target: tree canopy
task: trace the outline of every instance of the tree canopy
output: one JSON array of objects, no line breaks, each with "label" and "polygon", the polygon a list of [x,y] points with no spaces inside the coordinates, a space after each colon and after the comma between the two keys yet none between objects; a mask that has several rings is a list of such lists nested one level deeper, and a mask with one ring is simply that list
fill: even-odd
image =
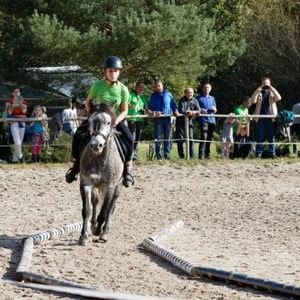
[{"label": "tree canopy", "polygon": [[[140,78],[164,78],[167,82],[169,76],[175,81],[185,80],[205,76],[215,75],[217,71],[226,69],[242,54],[245,48],[245,41],[239,38],[234,21],[218,30],[215,17],[207,13],[207,7],[192,2],[180,3],[173,1],[119,1],[113,4],[109,1],[71,0],[65,6],[65,1],[27,0],[11,0],[1,7],[4,20],[1,30],[4,34],[1,40],[5,43],[1,50],[1,56],[0,67],[2,71],[2,77],[8,78],[16,76],[17,71],[25,67],[35,67],[55,65],[77,64],[97,75],[102,73],[102,62],[107,55],[117,55],[123,60],[124,66],[123,76],[128,81]],[[8,74],[8,65],[13,66]],[[20,5],[24,8],[20,16]]]},{"label": "tree canopy", "polygon": [[103,0],[1,0],[0,7],[0,78],[20,83],[26,81],[23,70],[29,67],[79,65],[98,77],[102,77],[102,63],[107,55],[117,55],[122,59],[124,66],[122,81],[129,85],[140,79],[150,84],[157,78],[164,80],[175,97],[179,97],[187,86],[197,88],[201,81],[210,80],[220,107],[227,112],[237,104],[242,95],[250,95],[259,83],[261,77],[269,76],[289,105],[299,99],[299,39],[299,19],[300,5],[298,0],[184,0],[156,1],[144,0],[139,1],[127,0],[114,1]]}]

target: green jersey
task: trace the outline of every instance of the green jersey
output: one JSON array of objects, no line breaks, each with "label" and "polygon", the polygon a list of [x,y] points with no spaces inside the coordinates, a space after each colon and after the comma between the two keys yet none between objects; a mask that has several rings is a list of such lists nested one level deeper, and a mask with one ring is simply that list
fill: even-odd
[{"label": "green jersey", "polygon": [[[134,106],[134,108],[130,108],[129,106],[128,112],[128,116],[140,115],[144,114],[143,110],[148,106],[148,101],[145,95],[136,95],[138,94],[134,91],[130,93],[130,97],[129,104],[133,106]],[[126,120],[135,121],[144,121],[144,119],[142,118],[130,118]]]},{"label": "green jersey", "polygon": [[121,104],[125,104],[129,102],[129,92],[127,87],[120,82],[118,80],[115,85],[111,86],[112,85],[107,85],[105,79],[104,79],[94,83],[91,87],[88,92],[88,96],[89,96],[94,100],[99,103],[100,102],[104,102],[108,104],[110,104],[116,101],[115,108],[116,114],[119,115],[120,113],[120,106]]},{"label": "green jersey", "polygon": [[[234,110],[234,114],[237,115],[244,115],[248,114],[248,108],[245,108],[241,105],[239,106]],[[233,132],[236,133],[238,128],[238,125],[235,125],[233,129]],[[246,122],[246,118],[243,118],[242,122]],[[239,118],[237,118],[238,123],[239,122]]]}]

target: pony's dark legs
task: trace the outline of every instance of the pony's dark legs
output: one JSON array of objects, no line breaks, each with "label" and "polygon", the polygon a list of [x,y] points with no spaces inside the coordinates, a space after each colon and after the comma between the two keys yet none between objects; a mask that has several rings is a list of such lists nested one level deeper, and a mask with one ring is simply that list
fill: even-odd
[{"label": "pony's dark legs", "polygon": [[110,219],[115,209],[115,204],[121,190],[121,186],[118,186],[114,192],[110,190],[105,194],[104,202],[100,212],[97,219],[97,227],[95,231],[96,235],[100,235],[100,240],[106,242],[108,237],[109,229]]},{"label": "pony's dark legs", "polygon": [[97,215],[99,203],[100,202],[98,190],[95,187],[92,194],[92,205],[93,209],[92,210],[91,227],[92,233],[95,234],[95,232],[97,224]]},{"label": "pony's dark legs", "polygon": [[80,185],[80,191],[82,199],[82,211],[83,225],[80,238],[79,240],[79,244],[83,246],[86,246],[88,241],[88,227],[89,219],[91,212],[90,207],[90,203],[92,188],[91,186],[83,186],[81,183]]}]

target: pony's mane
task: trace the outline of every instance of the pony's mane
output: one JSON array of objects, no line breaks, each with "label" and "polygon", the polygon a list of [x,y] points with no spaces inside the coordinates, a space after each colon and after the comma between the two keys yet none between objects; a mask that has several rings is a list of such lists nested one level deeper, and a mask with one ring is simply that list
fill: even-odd
[{"label": "pony's mane", "polygon": [[113,124],[115,123],[116,118],[116,114],[114,108],[114,106],[112,105],[107,104],[107,103],[102,102],[100,103],[96,103],[91,106],[89,113],[89,115],[91,115],[96,112],[103,112],[109,114],[111,116]]}]

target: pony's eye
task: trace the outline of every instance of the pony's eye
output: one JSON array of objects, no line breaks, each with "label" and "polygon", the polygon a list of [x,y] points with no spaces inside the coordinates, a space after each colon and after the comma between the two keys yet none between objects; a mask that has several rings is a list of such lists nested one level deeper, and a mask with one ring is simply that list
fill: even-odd
[{"label": "pony's eye", "polygon": [[112,122],[108,122],[107,125],[110,125],[111,123]]}]

